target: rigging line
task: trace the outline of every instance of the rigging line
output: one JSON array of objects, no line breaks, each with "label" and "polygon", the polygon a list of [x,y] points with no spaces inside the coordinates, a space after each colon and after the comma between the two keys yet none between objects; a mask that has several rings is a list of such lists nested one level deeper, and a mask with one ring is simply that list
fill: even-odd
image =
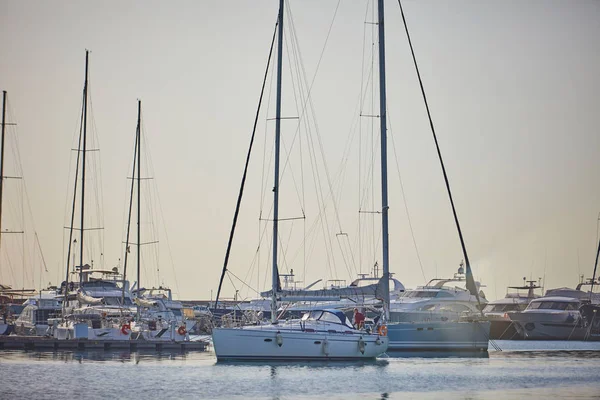
[{"label": "rigging line", "polygon": [[[297,111],[299,111],[298,98],[300,96],[300,103],[303,104],[302,86],[302,82],[300,78],[300,73],[297,67],[298,60],[297,49],[297,42],[293,39],[297,39],[292,35],[296,32],[292,31],[290,35],[286,35],[286,53],[290,67],[292,91],[294,95],[294,100]],[[281,181],[284,173],[288,164],[291,164],[292,150],[296,137],[296,134],[288,152],[283,135],[281,138],[283,149],[286,155],[283,172],[282,172],[280,180]],[[298,200],[301,205],[302,213],[305,213],[302,202],[301,192],[298,188],[298,184],[293,170],[290,165],[290,171]],[[288,11],[287,16],[289,25],[293,26],[292,14],[288,4]],[[298,82],[297,87],[293,76],[294,71]],[[298,118],[298,125],[302,124],[302,119]],[[292,55],[296,63],[292,63]],[[301,138],[302,135],[298,134],[297,137]],[[295,64],[297,68],[292,68]],[[299,127],[296,132],[299,133]]]},{"label": "rigging line", "polygon": [[[266,195],[265,187],[268,185],[267,180],[268,178],[266,172],[270,167],[272,161],[273,155],[273,146],[270,146],[271,150],[269,159],[269,163],[265,165],[267,149],[267,143],[268,129],[269,125],[265,124],[264,134],[263,149],[262,165],[261,178],[261,191],[259,215],[262,216],[263,209]],[[269,83],[269,87],[267,99],[266,103],[267,107],[265,113],[268,117],[270,109],[271,95],[273,91],[273,82],[275,75],[274,71],[272,69]]]},{"label": "rigging line", "polygon": [[397,170],[404,206],[406,212],[407,220],[411,234],[413,243],[417,257],[423,277],[424,281],[427,282],[422,262],[418,248],[414,232],[410,215],[407,203],[402,178],[399,166],[398,155],[395,144],[391,120],[389,112],[387,114],[388,122],[390,127],[389,130],[389,136],[391,137],[392,147],[394,152],[395,162]]},{"label": "rigging line", "polygon": [[[300,116],[300,121],[304,118],[307,111],[307,102],[314,116],[315,115],[311,94],[314,83],[321,63],[323,59],[324,55],[340,4],[340,0],[338,0],[326,37],[311,83],[307,87],[307,94],[302,107],[302,112]],[[291,29],[295,40],[295,48],[297,53],[298,63],[300,67],[298,70],[298,75],[301,71],[304,78],[303,82],[308,83],[307,75],[302,61],[302,57],[299,46],[296,33],[295,26],[292,19],[290,22]],[[313,116],[313,121],[321,147],[321,153],[323,153],[317,122]],[[323,161],[330,187],[331,186],[327,164]],[[298,134],[299,126],[294,136],[293,144]],[[323,160],[325,160],[324,154],[321,154]],[[284,166],[283,171],[285,171],[287,163]],[[339,215],[338,218],[338,223],[341,225],[339,221]],[[337,207],[336,209],[336,215],[337,213]]]},{"label": "rigging line", "polygon": [[598,259],[600,255],[600,243],[599,241],[598,245],[595,262],[594,265],[593,275],[591,284],[590,293],[590,302],[591,302],[593,294],[593,290],[596,277],[597,267],[598,263]]},{"label": "rigging line", "polygon": [[[130,245],[129,241],[130,235],[131,222],[133,202],[135,182],[132,178],[131,183],[130,196],[128,217],[127,222],[126,234],[125,249],[124,259],[123,274],[123,280],[125,281],[127,277],[126,275],[127,269],[128,254],[130,253]],[[136,133],[134,149],[133,166],[132,177],[135,176],[136,171],[137,159],[138,155],[137,153],[138,143],[140,132],[140,127],[138,121],[136,129]],[[125,285],[123,285],[121,299],[122,304],[124,304],[125,289]]]},{"label": "rigging line", "polygon": [[252,149],[259,117],[265,87],[268,75],[268,72],[277,32],[278,22],[275,25],[273,36],[262,86],[255,118],[253,130],[246,159],[244,170],[237,201],[231,230],[226,252],[222,273],[218,288],[214,305],[215,309],[217,306],[224,276],[227,269],[228,262],[235,231],[237,220],[239,213],[242,198]]},{"label": "rigging line", "polygon": [[[87,96],[87,81],[84,87],[83,94],[84,98],[82,102],[82,105],[80,121],[80,128],[78,144],[78,149],[76,159],[76,165],[74,187],[73,194],[72,213],[70,225],[67,257],[66,264],[65,294],[63,302],[63,312],[66,309],[69,289],[69,267],[71,252],[71,248],[73,239],[75,211],[76,211],[76,198],[79,174],[79,169],[81,149],[83,130],[83,121],[84,109],[86,105],[86,101],[85,96]],[[87,60],[87,52],[86,54],[86,62]],[[86,75],[86,81],[87,79],[87,73]]]},{"label": "rigging line", "polygon": [[[74,142],[76,136],[78,138],[77,132],[80,125],[79,120],[81,116],[76,116],[74,126],[72,137],[72,142]],[[65,200],[63,210],[63,215],[65,218],[68,214],[69,204],[69,196],[65,196]],[[65,193],[70,193],[70,182],[72,182],[72,171],[70,167],[69,170],[67,182]],[[65,264],[65,251],[61,251],[62,255],[61,265],[67,265],[67,272],[69,265],[69,260],[68,258]],[[63,229],[63,236],[62,246],[63,250],[65,246],[65,237],[66,233]],[[74,157],[71,151],[69,165],[72,165],[73,159]],[[81,152],[77,152],[78,155]],[[57,276],[60,277],[60,274]],[[60,268],[57,269],[60,270]],[[57,279],[60,280],[60,278]]]},{"label": "rigging line", "polygon": [[481,314],[483,315],[479,294],[475,284],[462,232],[457,215],[451,191],[449,182],[443,161],[434,126],[424,88],[413,47],[401,2],[402,1],[398,0],[403,21],[411,53],[418,79],[428,117],[431,130],[442,170],[447,191],[451,205],[456,226],[458,232],[466,267],[466,280],[467,288],[472,294],[476,296]]},{"label": "rigging line", "polygon": [[[300,65],[304,73],[304,79],[307,83],[306,74],[302,62],[297,37],[295,33],[295,27],[293,24],[293,19],[290,19],[291,33],[295,41],[292,41],[293,47],[292,45],[293,52],[297,61],[296,65]],[[300,119],[301,121],[297,129],[292,143],[294,143],[299,134],[300,125],[303,121],[309,134],[309,140],[310,138],[310,125],[305,117],[306,113],[306,104],[310,96],[310,89],[307,89],[308,95],[306,99],[302,98],[302,100],[304,107]],[[319,185],[317,185],[315,181],[315,185],[318,195],[320,192],[321,201],[325,200]],[[313,167],[313,176],[315,173],[317,163],[316,158],[311,160],[311,164]],[[321,54],[321,60],[325,50],[328,38],[327,38]],[[301,77],[301,72],[300,68],[296,68],[296,72],[299,77]],[[287,159],[284,168],[284,172],[287,167],[288,161]],[[299,89],[300,96],[302,97],[302,90]],[[313,84],[316,77],[316,72],[313,78]],[[328,250],[327,255],[329,260],[330,255]],[[330,34],[333,23],[333,20],[329,32]],[[329,236],[324,233],[326,240]],[[299,82],[302,83],[302,79],[298,78]],[[317,180],[320,182],[317,171]],[[332,244],[330,240],[330,248],[332,248]],[[334,21],[335,19],[335,13],[334,15]],[[315,126],[316,122],[314,122]],[[337,7],[336,12],[337,14]],[[314,106],[313,111],[314,113]]]},{"label": "rigging line", "polygon": [[35,237],[38,248],[40,252],[41,259],[46,273],[48,272],[47,265],[44,258],[41,246],[39,240],[37,232],[35,232]]},{"label": "rigging line", "polygon": [[[93,189],[94,193],[96,213],[99,225],[104,227],[104,216],[102,176],[100,145],[97,126],[93,109],[93,94],[92,90],[94,85],[88,84],[88,92],[90,93],[89,104],[89,112],[91,128],[91,136],[90,140],[94,143],[95,147],[98,151],[97,157],[95,153],[90,166],[92,171]],[[98,248],[101,268],[105,268],[104,261],[104,244],[105,234],[104,230],[94,239]],[[93,251],[90,247],[89,252],[90,259],[93,256],[92,251]],[[91,222],[91,215],[89,215]]]},{"label": "rigging line", "polygon": [[[316,172],[317,181],[314,183],[317,188],[317,195],[321,197],[321,202],[325,203],[325,197],[323,193],[320,176],[318,169],[318,162],[316,157],[315,142],[309,125],[307,125],[308,137],[310,143],[309,148],[312,148],[312,153],[311,162],[313,166],[313,176]],[[320,151],[321,160],[325,170],[329,191],[329,195],[334,201],[335,197],[325,156],[316,118],[312,117],[312,121],[315,129]],[[329,245],[327,249],[328,263],[330,263],[329,258],[334,261],[332,264],[335,270],[335,256],[328,254],[333,252],[333,244],[329,226],[329,222],[325,213],[324,222],[322,223],[324,238]],[[314,104],[310,95],[310,89],[308,89],[307,101],[313,116],[315,115]],[[333,206],[339,229],[342,230],[337,205],[333,201]],[[319,62],[321,61],[337,12],[337,7],[329,31]],[[298,53],[300,60],[300,66],[302,70],[305,82],[307,82],[306,73],[299,48]],[[316,76],[316,72],[310,87],[312,88]],[[323,203],[323,211],[325,211],[327,206]],[[351,275],[351,273],[346,264],[346,268]],[[293,28],[295,33],[295,26],[292,25],[292,30]],[[303,116],[307,113],[304,111]]]},{"label": "rigging line", "polygon": [[[252,291],[258,294],[260,294],[260,292],[256,289],[247,284],[244,280],[241,279],[232,272],[232,271],[229,270],[227,271],[228,275],[231,275],[237,279],[243,286],[245,286]],[[233,283],[233,282],[229,276],[229,278],[230,280],[234,286],[235,289],[235,285]]]}]

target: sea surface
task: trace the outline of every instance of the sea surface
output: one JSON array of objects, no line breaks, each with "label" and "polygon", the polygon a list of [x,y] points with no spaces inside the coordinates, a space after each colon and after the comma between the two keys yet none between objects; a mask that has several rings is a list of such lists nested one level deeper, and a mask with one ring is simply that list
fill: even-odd
[{"label": "sea surface", "polygon": [[223,399],[391,399],[413,398],[474,399],[600,398],[600,342],[571,342],[495,341],[503,350],[480,354],[414,353],[394,353],[371,362],[235,363],[217,363],[213,351],[180,353],[108,352],[68,352],[0,351],[0,399],[94,399],[127,398],[193,399],[200,398]]}]

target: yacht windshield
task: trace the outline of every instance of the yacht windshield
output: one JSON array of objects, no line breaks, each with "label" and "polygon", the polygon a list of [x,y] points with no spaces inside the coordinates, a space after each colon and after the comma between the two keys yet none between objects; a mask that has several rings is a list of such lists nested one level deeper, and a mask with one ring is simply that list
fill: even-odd
[{"label": "yacht windshield", "polygon": [[[121,298],[119,297],[105,297],[104,296],[103,301],[105,305],[116,306],[120,306],[121,304]],[[124,299],[124,304],[125,306],[129,306],[133,304],[130,298],[126,297]]]},{"label": "yacht windshield", "polygon": [[432,298],[436,296],[438,292],[430,291],[412,291],[407,294],[406,297],[417,298]]},{"label": "yacht windshield", "polygon": [[483,312],[500,312],[515,311],[519,311],[523,308],[519,306],[521,305],[519,304],[489,304],[484,308]]},{"label": "yacht windshield", "polygon": [[532,302],[526,309],[543,309],[564,310],[577,310],[577,303],[570,302],[548,301],[541,301],[539,302]]}]

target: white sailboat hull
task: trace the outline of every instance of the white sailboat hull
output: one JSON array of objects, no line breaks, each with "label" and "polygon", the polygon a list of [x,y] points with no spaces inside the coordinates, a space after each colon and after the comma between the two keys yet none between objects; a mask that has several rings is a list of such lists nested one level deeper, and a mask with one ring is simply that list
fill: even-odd
[{"label": "white sailboat hull", "polygon": [[388,338],[375,335],[351,333],[308,332],[299,330],[277,330],[261,327],[248,327],[246,328],[217,328],[213,330],[213,347],[218,360],[338,360],[350,360],[373,359],[386,351],[388,346]]},{"label": "white sailboat hull", "polygon": [[399,323],[391,323],[387,325],[389,342],[389,351],[427,351],[431,350],[444,351],[487,351],[488,347],[490,327],[490,321],[474,322],[449,322],[433,321],[431,322]]}]

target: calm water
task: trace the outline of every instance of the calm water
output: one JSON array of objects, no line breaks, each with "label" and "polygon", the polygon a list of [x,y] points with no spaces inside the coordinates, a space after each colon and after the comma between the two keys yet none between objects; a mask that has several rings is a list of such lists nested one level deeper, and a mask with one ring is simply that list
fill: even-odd
[{"label": "calm water", "polygon": [[469,357],[455,355],[442,357],[436,354],[396,354],[392,357],[361,363],[217,363],[213,352],[193,353],[67,352],[40,352],[6,351],[0,352],[0,398],[65,399],[75,398],[94,399],[135,396],[139,398],[292,399],[385,399],[408,398],[508,398],[512,399],[568,397],[577,398],[600,398],[600,343],[568,342],[513,342],[497,341],[504,351]]}]

